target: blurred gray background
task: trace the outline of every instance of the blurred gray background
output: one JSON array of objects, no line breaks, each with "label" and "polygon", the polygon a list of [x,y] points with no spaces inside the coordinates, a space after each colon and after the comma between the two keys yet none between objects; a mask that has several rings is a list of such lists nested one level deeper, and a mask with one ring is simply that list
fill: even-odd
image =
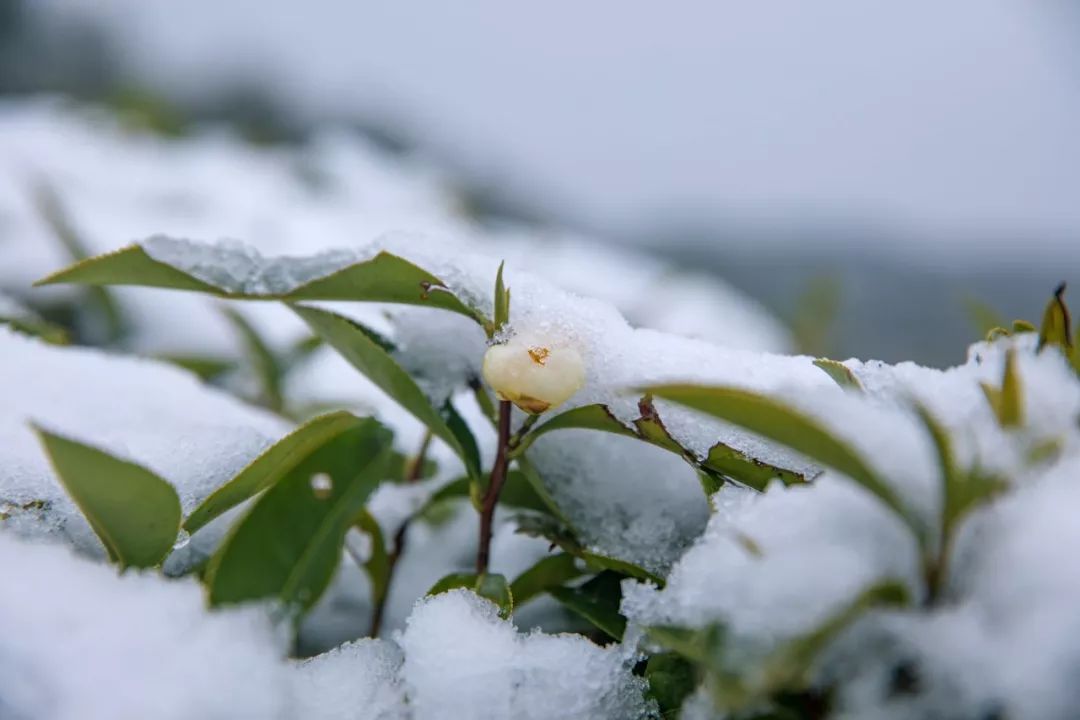
[{"label": "blurred gray background", "polygon": [[806,352],[943,365],[962,361],[965,346],[997,319],[1037,319],[1055,284],[1080,277],[1080,4],[1067,0],[909,0],[885,4],[856,0],[630,3],[613,0],[510,3],[495,0],[360,2],[340,0],[0,0],[0,93],[58,92],[139,112],[161,132],[182,132],[196,122],[234,123],[254,142],[293,142],[321,120],[345,121],[391,147],[418,149],[458,175],[475,212],[581,229],[608,243],[627,243],[724,277],[789,320]]}]

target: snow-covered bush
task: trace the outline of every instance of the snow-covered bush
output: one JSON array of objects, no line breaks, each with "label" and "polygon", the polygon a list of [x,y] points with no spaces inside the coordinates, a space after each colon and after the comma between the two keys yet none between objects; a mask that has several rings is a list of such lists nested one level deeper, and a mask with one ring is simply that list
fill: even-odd
[{"label": "snow-covered bush", "polygon": [[[160,234],[104,254],[90,255],[40,281],[76,313],[71,327],[90,336],[89,319],[129,318],[111,346],[162,353],[173,316],[198,347],[199,318],[226,317],[244,351],[218,358],[172,346],[170,363],[69,346],[56,325],[13,299],[0,304],[0,453],[0,558],[11,579],[0,587],[0,717],[571,718],[1069,717],[1079,699],[1071,678],[1080,665],[1074,608],[1080,601],[1080,575],[1072,569],[1080,541],[1072,511],[1080,499],[1080,358],[1061,288],[1052,298],[1039,327],[1022,322],[970,347],[967,363],[947,370],[779,355],[631,325],[613,304],[571,292],[540,263],[506,261],[481,243],[441,244],[419,235],[387,234],[365,244],[273,256],[236,242],[204,243]],[[130,326],[145,295],[115,293],[115,286],[157,288],[152,311]],[[54,232],[73,233],[49,194],[39,197]],[[176,364],[232,379],[212,388]],[[246,372],[212,363],[246,358]],[[82,308],[75,287],[95,289]],[[264,406],[245,405],[221,387]]]}]

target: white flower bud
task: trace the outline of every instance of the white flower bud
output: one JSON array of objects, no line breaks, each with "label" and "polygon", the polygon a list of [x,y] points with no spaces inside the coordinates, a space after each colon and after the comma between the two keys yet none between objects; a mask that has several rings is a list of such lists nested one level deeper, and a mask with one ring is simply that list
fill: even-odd
[{"label": "white flower bud", "polygon": [[492,346],[486,352],[483,363],[483,377],[502,400],[509,400],[526,412],[536,415],[563,403],[576,393],[584,383],[585,375],[584,362],[576,348],[536,334],[523,333],[514,336],[504,343]]}]

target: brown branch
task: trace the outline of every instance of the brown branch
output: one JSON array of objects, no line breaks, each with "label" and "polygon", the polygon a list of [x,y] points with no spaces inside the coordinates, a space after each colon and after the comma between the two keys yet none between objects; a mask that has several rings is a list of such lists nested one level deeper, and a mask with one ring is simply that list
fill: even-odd
[{"label": "brown branch", "polygon": [[510,441],[511,403],[507,401],[500,401],[499,406],[497,452],[491,473],[488,487],[483,499],[481,510],[478,552],[477,550],[476,572],[481,575],[487,572],[489,563],[493,516],[501,491],[506,479],[509,462],[508,456]]},{"label": "brown branch", "polygon": [[[411,518],[407,517],[400,524],[395,534],[387,556],[386,582],[382,593],[375,600],[369,633],[370,637],[377,638],[381,631],[386,606],[395,569],[398,561],[405,549],[406,537]],[[422,474],[427,452],[432,440],[432,435],[430,431],[425,433],[420,447],[412,462],[408,467],[403,480],[404,484],[412,484],[418,481]]]}]

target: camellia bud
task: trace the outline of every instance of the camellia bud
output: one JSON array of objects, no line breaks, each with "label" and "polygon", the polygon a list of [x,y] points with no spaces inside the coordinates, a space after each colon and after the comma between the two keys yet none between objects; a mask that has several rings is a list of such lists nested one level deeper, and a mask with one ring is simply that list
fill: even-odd
[{"label": "camellia bud", "polygon": [[484,378],[502,400],[509,400],[525,412],[538,414],[563,403],[576,393],[585,382],[584,360],[575,348],[535,334],[522,333],[512,337],[504,343],[492,346],[486,352],[483,363]]}]

